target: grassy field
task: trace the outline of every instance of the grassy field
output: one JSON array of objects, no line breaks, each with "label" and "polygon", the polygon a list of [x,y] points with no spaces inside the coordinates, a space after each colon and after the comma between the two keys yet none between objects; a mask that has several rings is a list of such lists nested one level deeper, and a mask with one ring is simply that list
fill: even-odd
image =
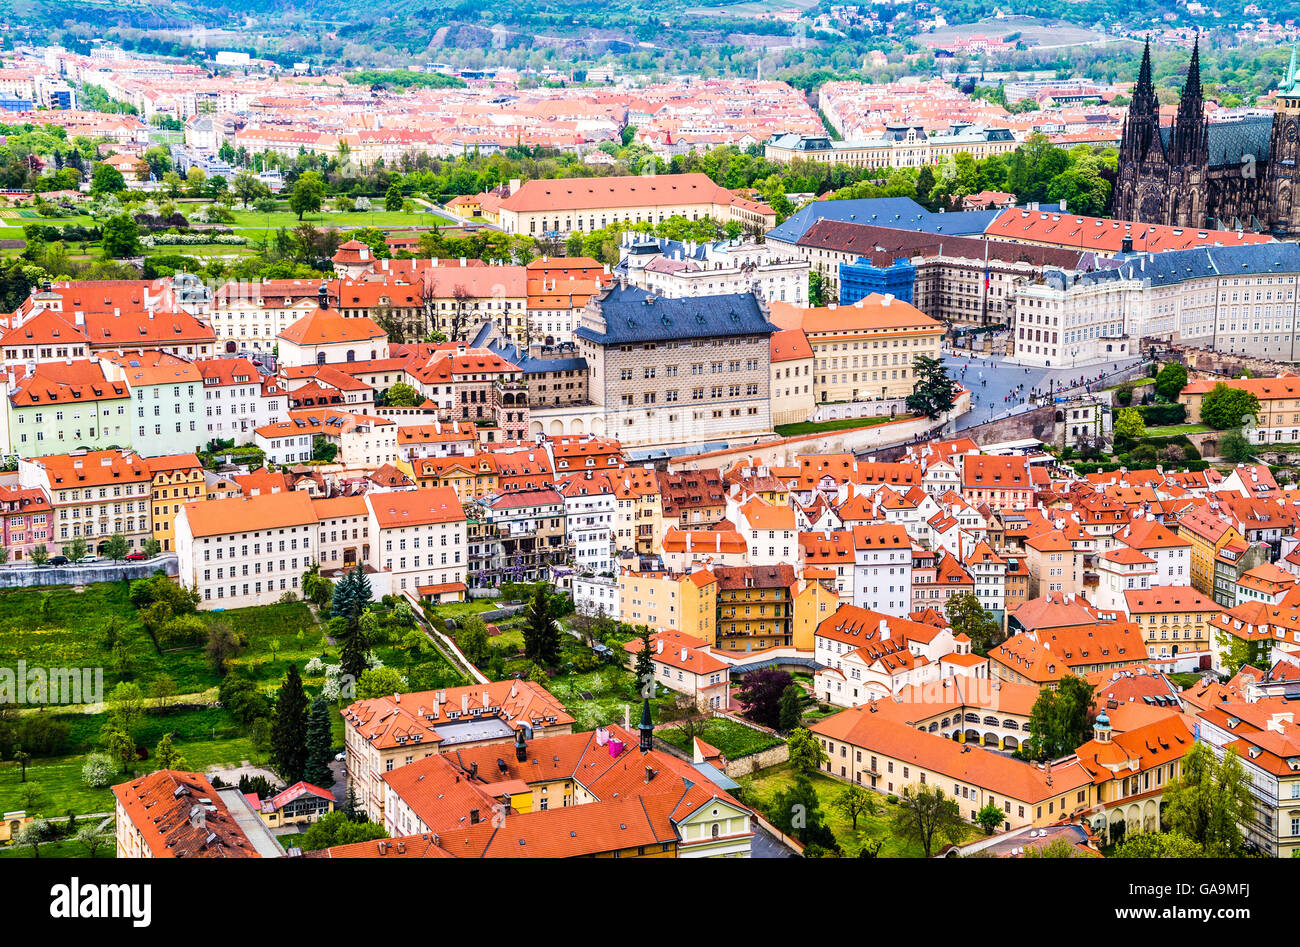
[{"label": "grassy field", "polygon": [[1156,427],[1150,427],[1146,429],[1146,437],[1172,436],[1205,433],[1212,430],[1208,425],[1198,424],[1186,424]]},{"label": "grassy field", "polygon": [[[215,706],[220,679],[207,663],[200,646],[157,654],[130,602],[128,583],[99,583],[79,592],[68,586],[0,591],[0,667],[14,667],[21,658],[31,667],[97,667],[104,661],[99,645],[102,630],[114,614],[124,622],[132,659],[121,677],[147,687],[165,673],[176,682],[178,694],[169,708],[151,707],[131,733],[139,746],[151,755],[160,739],[169,732],[189,767],[196,770],[266,761],[257,755],[245,731],[228,710]],[[61,755],[34,758],[27,768],[27,783],[37,786],[36,800],[30,800],[18,765],[10,759],[0,763],[0,811],[27,809],[34,814],[60,815],[71,809],[79,814],[112,811],[111,791],[86,787],[80,774],[87,754],[98,749],[106,715],[95,706],[24,711],[28,714],[49,712],[68,732]],[[266,693],[275,691],[291,663],[299,665],[309,696],[319,692],[325,676],[305,673],[306,663],[319,656],[325,664],[338,664],[338,648],[330,642],[309,607],[303,603],[283,603],[255,608],[198,613],[208,625],[224,624],[248,643],[231,664],[243,668]],[[415,689],[427,686],[450,686],[464,682],[433,647],[413,657],[391,643],[377,643],[374,650],[383,663],[406,675]],[[334,742],[342,745],[343,720],[339,714],[331,714]],[[104,668],[105,694],[119,682],[118,672]],[[156,768],[148,757],[134,767],[139,774]]]},{"label": "grassy field", "polygon": [[[708,722],[702,739],[722,752],[730,761],[780,745],[779,739],[726,718],[713,718]],[[688,753],[692,752],[690,741],[683,731],[668,724],[657,729],[657,735],[670,744]]]},{"label": "grassy field", "polygon": [[[39,858],[88,858],[84,845],[74,840],[61,840],[42,844],[39,849]],[[29,847],[8,846],[0,846],[0,858],[30,858],[34,855]],[[110,835],[95,855],[95,859],[112,859],[116,857],[114,840]]]},{"label": "grassy field", "polygon": [[169,254],[174,253],[182,255],[207,258],[212,257],[240,257],[253,255],[258,248],[251,242],[244,245],[219,244],[215,243],[207,244],[179,245],[161,244],[148,248],[146,252],[150,254]]},{"label": "grassy field", "polygon": [[822,422],[802,422],[791,424],[774,426],[774,432],[783,437],[791,437],[824,432],[868,427],[903,418],[910,417],[910,415],[901,415],[897,418],[889,416],[839,419]]},{"label": "grassy field", "polygon": [[365,227],[391,228],[404,227],[436,227],[453,221],[438,212],[418,211],[414,213],[390,212],[380,209],[362,212],[343,212],[327,210],[316,214],[305,214],[301,222],[294,212],[288,210],[286,205],[269,214],[250,209],[237,209],[232,210],[234,222],[228,226],[237,231],[263,231],[283,228],[291,230],[303,223],[309,223],[315,227],[334,227],[342,229],[353,229]]},{"label": "grassy field", "polygon": [[[1101,390],[1110,391],[1117,390],[1126,386],[1140,386],[1154,383],[1155,377],[1144,377],[1127,381],[1119,382]],[[1116,406],[1123,407],[1121,404]]]},{"label": "grassy field", "polygon": [[[879,858],[923,858],[925,853],[920,846],[894,835],[891,815],[895,808],[884,795],[877,795],[877,815],[861,814],[858,818],[858,828],[854,831],[850,818],[831,805],[832,801],[845,787],[844,783],[819,773],[811,777],[825,821],[834,834],[846,856],[855,858],[866,843],[882,842]],[[791,787],[796,779],[789,763],[737,779],[744,789],[744,800],[762,811],[773,801],[777,793]],[[972,826],[967,835],[971,838],[977,830]],[[935,848],[945,842],[936,839]]]},{"label": "grassy field", "polygon": [[497,609],[501,602],[496,599],[475,599],[469,601],[436,605],[431,610],[433,614],[445,619],[460,619],[467,616]]},{"label": "grassy field", "polygon": [[[545,686],[562,701],[575,719],[574,730],[587,731],[609,723],[623,723],[625,707],[630,712],[633,725],[639,720],[639,699],[632,694],[633,677],[631,672],[619,667],[609,666],[596,671],[579,674],[559,675],[551,679]],[[658,696],[651,701],[652,714],[656,720],[660,719],[660,708],[673,702],[673,694],[660,688]],[[580,696],[584,692],[592,694],[592,699],[588,700]]]},{"label": "grassy field", "polygon": [[[0,666],[13,666],[22,658],[31,666],[58,667],[95,667],[104,664],[98,638],[112,615],[122,619],[130,644],[131,661],[124,677],[146,685],[164,673],[174,679],[180,694],[202,693],[220,682],[203,659],[201,646],[156,653],[131,603],[127,582],[95,583],[80,591],[70,586],[16,589],[0,592]],[[277,680],[294,660],[301,666],[314,657],[329,653],[325,637],[307,605],[295,602],[248,609],[199,613],[207,624],[226,624],[249,640],[246,650],[232,663],[250,667],[257,679]],[[105,667],[104,679],[106,691],[120,679],[114,671]]]}]

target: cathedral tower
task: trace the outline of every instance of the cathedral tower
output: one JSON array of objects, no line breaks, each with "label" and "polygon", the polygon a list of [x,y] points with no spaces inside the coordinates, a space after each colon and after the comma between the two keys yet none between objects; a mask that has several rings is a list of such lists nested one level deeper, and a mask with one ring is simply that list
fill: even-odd
[{"label": "cathedral tower", "polygon": [[1293,234],[1300,231],[1300,207],[1297,207],[1296,192],[1300,184],[1300,90],[1300,71],[1297,64],[1297,50],[1293,44],[1288,69],[1277,90],[1277,107],[1274,114],[1267,167],[1268,171],[1267,191],[1270,210],[1268,225],[1273,229]]},{"label": "cathedral tower", "polygon": [[1170,141],[1170,162],[1175,166],[1204,165],[1208,162],[1207,143],[1207,121],[1204,115],[1203,92],[1199,68],[1199,36],[1194,45]]},{"label": "cathedral tower", "polygon": [[1199,35],[1195,40],[1175,120],[1169,134],[1168,159],[1170,164],[1168,201],[1169,223],[1185,227],[1199,228],[1205,226],[1207,188],[1206,180],[1209,161],[1208,150],[1208,124],[1204,114],[1203,92],[1199,67]]},{"label": "cathedral tower", "polygon": [[1168,223],[1169,166],[1160,132],[1159,105],[1152,77],[1149,39],[1145,45],[1138,78],[1124,125],[1119,158],[1119,167],[1112,203],[1112,213],[1115,218],[1152,223]]}]

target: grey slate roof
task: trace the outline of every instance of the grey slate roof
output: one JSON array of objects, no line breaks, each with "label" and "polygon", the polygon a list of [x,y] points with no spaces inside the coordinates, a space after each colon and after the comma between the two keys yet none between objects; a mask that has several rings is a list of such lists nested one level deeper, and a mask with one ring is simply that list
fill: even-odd
[{"label": "grey slate roof", "polygon": [[[1272,116],[1249,116],[1229,121],[1208,123],[1208,149],[1209,166],[1239,165],[1250,155],[1261,164],[1269,158],[1273,120]],[[1160,128],[1163,145],[1168,149],[1172,125],[1165,125]]]},{"label": "grey slate roof", "polygon": [[[1002,210],[983,210],[942,213],[930,212],[910,198],[894,197],[851,200],[817,200],[802,208],[767,234],[767,240],[797,243],[811,227],[821,219],[843,222],[889,227],[927,233],[960,236],[981,235]],[[1042,205],[1040,209],[1046,211],[1059,210],[1059,205]]]},{"label": "grey slate roof", "polygon": [[[1081,276],[1078,282],[1082,284],[1120,279],[1149,280],[1152,286],[1170,286],[1189,280],[1209,277],[1238,275],[1247,276],[1300,272],[1300,244],[1288,242],[1234,246],[1214,246],[1153,253],[1135,254],[1126,258],[1117,266]],[[1058,270],[1043,274],[1049,284],[1057,288],[1065,286],[1067,277]]]},{"label": "grey slate roof", "polygon": [[507,342],[497,341],[487,343],[486,348],[508,361],[518,366],[524,375],[573,370],[586,372],[588,367],[586,359],[580,356],[549,357],[541,358],[523,353],[517,345]]},{"label": "grey slate roof", "polygon": [[769,335],[778,329],[764,317],[754,294],[730,294],[685,298],[664,298],[637,287],[615,287],[598,301],[607,327],[603,333],[584,326],[575,329],[575,335],[601,345],[605,345],[747,335]]}]

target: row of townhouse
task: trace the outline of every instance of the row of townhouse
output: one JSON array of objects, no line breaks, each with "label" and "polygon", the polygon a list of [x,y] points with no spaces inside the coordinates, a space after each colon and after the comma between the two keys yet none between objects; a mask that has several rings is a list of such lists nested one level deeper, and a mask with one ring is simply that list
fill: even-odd
[{"label": "row of townhouse", "polygon": [[410,595],[438,600],[459,600],[465,591],[468,566],[465,513],[453,491],[442,488],[367,493],[358,504],[335,499],[314,500],[303,491],[257,494],[185,504],[174,525],[181,583],[199,592],[202,608],[234,608],[273,603],[287,592],[300,593],[300,576],[316,562],[328,568],[360,567],[370,573],[376,594]]}]

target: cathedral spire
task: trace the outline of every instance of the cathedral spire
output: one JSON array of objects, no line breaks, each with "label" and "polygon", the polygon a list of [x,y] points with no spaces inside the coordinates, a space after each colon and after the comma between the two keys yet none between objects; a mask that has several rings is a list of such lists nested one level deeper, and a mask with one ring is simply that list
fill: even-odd
[{"label": "cathedral spire", "polygon": [[1206,140],[1203,94],[1199,65],[1199,33],[1195,40],[1184,85],[1182,91],[1174,129],[1171,134],[1171,149],[1175,162],[1196,163],[1206,159],[1203,153]]},{"label": "cathedral spire", "polygon": [[1185,110],[1190,118],[1193,114],[1198,122],[1201,117],[1203,111],[1202,92],[1199,65],[1199,33],[1195,40],[1187,73],[1180,100],[1179,117],[1182,118]]},{"label": "cathedral spire", "polygon": [[1144,51],[1140,66],[1139,75],[1134,94],[1134,98],[1147,94],[1154,96],[1154,89],[1152,81],[1152,72],[1150,56],[1150,41],[1148,37],[1144,45]]},{"label": "cathedral spire", "polygon": [[1159,106],[1152,78],[1149,37],[1145,44],[1137,81],[1132,96],[1123,136],[1124,151],[1123,158],[1128,161],[1141,161],[1153,145],[1160,146],[1159,127]]}]

